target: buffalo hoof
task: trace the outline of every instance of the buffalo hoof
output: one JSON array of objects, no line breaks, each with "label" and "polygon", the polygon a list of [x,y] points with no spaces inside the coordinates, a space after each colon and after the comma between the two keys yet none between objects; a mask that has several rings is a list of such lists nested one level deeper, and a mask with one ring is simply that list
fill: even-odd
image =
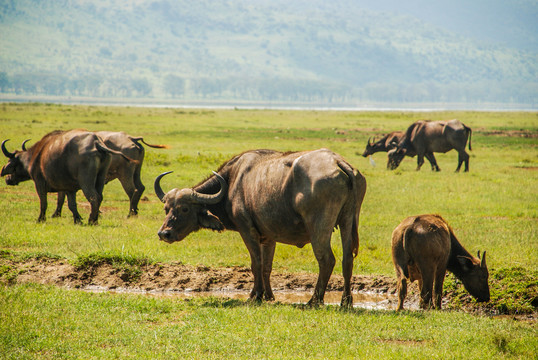
[{"label": "buffalo hoof", "polygon": [[342,298],[341,303],[341,307],[350,308],[354,307],[353,306],[353,298],[351,294],[349,295],[344,295]]},{"label": "buffalo hoof", "polygon": [[312,307],[316,307],[323,306],[324,304],[323,300],[320,300],[316,298],[314,296],[308,301],[307,306]]},{"label": "buffalo hoof", "polygon": [[53,213],[51,217],[54,218],[62,217],[61,216],[61,212],[56,211],[56,212]]},{"label": "buffalo hoof", "polygon": [[250,294],[249,299],[250,300],[254,302],[261,303],[263,300],[264,294],[262,293],[258,293],[253,290]]}]

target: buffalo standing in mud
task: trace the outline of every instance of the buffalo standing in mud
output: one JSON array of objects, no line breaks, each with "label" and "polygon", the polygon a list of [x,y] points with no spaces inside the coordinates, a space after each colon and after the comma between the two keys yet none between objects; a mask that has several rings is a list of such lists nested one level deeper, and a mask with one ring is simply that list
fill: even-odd
[{"label": "buffalo standing in mud", "polygon": [[[142,137],[134,137],[122,132],[99,131],[95,133],[105,144],[109,148],[115,150],[136,161],[126,161],[120,155],[112,154],[111,164],[106,175],[105,183],[118,179],[129,198],[130,202],[129,216],[138,215],[138,203],[145,189],[141,179],[141,170],[145,153],[144,147],[139,143],[141,142],[147,146],[154,148],[167,148],[167,145],[155,145],[146,143]],[[52,217],[57,217],[61,216],[61,212],[65,197],[65,193],[59,191],[58,198],[57,207]]]},{"label": "buffalo standing in mud", "polygon": [[433,121],[425,120],[416,122],[409,127],[397,146],[388,152],[388,162],[387,167],[392,170],[396,169],[405,156],[417,156],[417,172],[424,163],[424,156],[428,159],[431,164],[432,170],[436,171],[440,171],[433,153],[436,152],[446,153],[454,148],[458,153],[458,164],[456,172],[460,170],[462,163],[465,163],[465,172],[469,171],[469,156],[464,149],[469,139],[469,150],[471,150],[471,138],[472,130],[458,120],[454,119],[449,121]]},{"label": "buffalo standing in mud", "polygon": [[165,205],[166,218],[158,233],[160,239],[169,243],[182,240],[192,232],[206,228],[220,231],[226,229],[239,232],[250,254],[254,285],[250,295],[251,299],[275,299],[269,282],[276,242],[302,247],[310,242],[319,266],[319,274],[310,305],[322,304],[327,285],[335,264],[335,260],[330,243],[334,227],[340,228],[343,251],[343,263],[344,288],[341,304],[349,307],[353,302],[350,286],[354,258],[357,254],[359,245],[358,229],[359,213],[366,189],[366,179],[339,155],[325,149],[312,151],[285,153],[269,150],[258,150],[248,151],[234,157],[219,168],[218,172],[193,188],[174,189],[165,194],[161,188],[160,182],[165,173],[158,176],[154,184],[156,194]]},{"label": "buffalo standing in mud", "polygon": [[394,230],[392,236],[392,258],[396,271],[398,291],[398,310],[402,310],[407,291],[407,278],[412,282],[418,279],[420,292],[420,308],[426,309],[431,307],[433,298],[433,306],[441,310],[441,304],[444,278],[447,270],[453,273],[463,284],[466,290],[480,302],[489,301],[490,297],[488,282],[488,271],[486,263],[486,251],[482,255],[482,259],[474,257],[468,253],[456,238],[453,231],[444,219],[438,215],[420,215],[406,218]]},{"label": "buffalo standing in mud", "polygon": [[1,170],[1,176],[6,178],[6,185],[18,185],[21,181],[33,180],[40,200],[40,214],[37,222],[44,222],[47,205],[47,192],[63,192],[67,194],[69,207],[73,214],[75,223],[81,223],[81,218],[76,205],[76,193],[80,188],[91,205],[89,224],[97,224],[103,189],[105,182],[105,177],[111,162],[111,153],[124,157],[125,161],[133,161],[119,152],[108,148],[95,134],[84,130],[73,130],[69,131],[54,131],[46,135],[29,149],[12,153],[5,148],[6,139],[1,144],[2,151],[9,161]]}]

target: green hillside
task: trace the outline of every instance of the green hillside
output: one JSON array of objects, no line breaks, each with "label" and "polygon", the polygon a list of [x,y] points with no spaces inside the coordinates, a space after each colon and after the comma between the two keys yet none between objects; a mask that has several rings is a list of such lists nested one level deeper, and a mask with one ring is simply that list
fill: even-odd
[{"label": "green hillside", "polygon": [[348,0],[327,3],[321,0],[299,1],[152,1],[141,0],[125,2],[91,1],[58,1],[19,0],[0,2],[0,91],[4,93],[106,97],[140,97],[200,100],[298,101],[342,104],[363,101],[406,102],[513,103],[538,104],[538,65],[536,52],[487,43],[483,45],[472,39],[437,27],[414,17],[365,9]]}]

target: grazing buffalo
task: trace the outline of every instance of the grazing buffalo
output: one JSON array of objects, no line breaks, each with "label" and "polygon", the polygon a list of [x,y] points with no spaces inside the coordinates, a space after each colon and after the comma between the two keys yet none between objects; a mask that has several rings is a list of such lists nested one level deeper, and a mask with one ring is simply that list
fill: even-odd
[{"label": "grazing buffalo", "polygon": [[67,192],[69,207],[73,214],[75,223],[81,223],[81,218],[76,206],[76,191],[81,189],[91,205],[91,213],[89,219],[89,224],[97,224],[99,209],[102,199],[102,193],[105,182],[105,177],[111,162],[111,153],[124,157],[125,161],[134,161],[119,152],[108,148],[95,134],[84,130],[73,130],[69,131],[54,131],[46,135],[29,149],[12,153],[6,150],[5,144],[8,140],[3,141],[1,147],[4,155],[10,159],[1,171],[1,177],[6,176],[6,185],[16,185],[22,181],[33,180],[40,200],[40,214],[37,221],[42,222],[46,220],[47,192]]},{"label": "grazing buffalo", "polygon": [[376,141],[374,137],[373,141],[369,138],[365,149],[362,155],[363,157],[367,157],[377,152],[387,152],[393,148],[396,147],[399,142],[405,134],[403,131],[395,131],[383,136],[380,140]]},{"label": "grazing buffalo", "polygon": [[456,172],[458,172],[463,162],[465,162],[465,172],[469,171],[469,156],[464,149],[469,138],[469,150],[471,150],[471,136],[472,130],[458,120],[454,119],[449,121],[418,121],[411,125],[407,130],[404,137],[399,141],[396,147],[388,152],[388,163],[387,167],[392,170],[396,169],[402,160],[406,155],[412,157],[417,155],[417,172],[424,163],[424,155],[430,162],[433,171],[440,171],[433,153],[438,152],[445,153],[453,149],[458,150],[458,164]]},{"label": "grazing buffalo", "polygon": [[234,157],[219,168],[218,172],[193,188],[174,189],[165,194],[161,189],[160,182],[165,173],[158,176],[155,181],[155,192],[165,205],[166,218],[158,233],[160,239],[169,243],[181,240],[191,233],[203,227],[220,231],[226,229],[239,232],[250,254],[252,271],[254,276],[254,287],[250,295],[253,300],[275,299],[269,282],[276,242],[302,247],[310,242],[319,266],[319,277],[309,305],[322,304],[326,288],[335,264],[335,258],[330,246],[332,230],[339,226],[343,249],[343,263],[344,289],[342,299],[342,306],[351,306],[353,301],[350,286],[354,258],[357,254],[359,245],[358,229],[359,213],[366,189],[366,179],[339,155],[324,148],[313,151],[283,153],[270,150],[258,150],[248,151]]},{"label": "grazing buffalo", "polygon": [[[145,153],[144,147],[139,143],[141,142],[147,146],[154,148],[166,148],[166,145],[154,145],[146,143],[142,137],[133,137],[123,132],[100,131],[95,133],[106,145],[109,148],[120,152],[131,159],[136,160],[136,162],[130,162],[126,161],[119,155],[113,154],[110,166],[106,176],[106,183],[118,178],[123,188],[130,200],[130,205],[129,216],[138,215],[138,204],[143,192],[146,190],[141,180],[141,169]],[[61,212],[65,197],[65,193],[59,191],[57,207],[52,217],[57,217],[61,216]]]},{"label": "grazing buffalo", "polygon": [[407,292],[407,278],[412,282],[418,279],[420,292],[420,307],[427,310],[432,304],[432,294],[433,296],[433,306],[440,310],[443,286],[446,270],[452,272],[463,284],[466,290],[480,302],[489,301],[488,271],[486,263],[486,252],[484,252],[481,259],[474,257],[468,253],[456,238],[453,231],[444,219],[438,215],[420,215],[406,218],[395,229],[392,234],[392,258],[395,268],[398,284],[398,310],[403,309],[403,305]]}]

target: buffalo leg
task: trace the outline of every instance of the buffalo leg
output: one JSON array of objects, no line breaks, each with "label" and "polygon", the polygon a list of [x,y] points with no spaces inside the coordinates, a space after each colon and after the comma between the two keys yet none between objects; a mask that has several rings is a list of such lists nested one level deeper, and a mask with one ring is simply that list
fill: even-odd
[{"label": "buffalo leg", "polygon": [[341,301],[341,306],[349,306],[349,307],[353,305],[353,298],[351,292],[351,281],[353,266],[354,259],[353,254],[353,227],[352,223],[350,224],[354,219],[347,219],[349,220],[340,224],[340,229],[342,242],[343,252],[342,265],[342,269],[344,281],[344,288]]},{"label": "buffalo leg", "polygon": [[90,189],[84,190],[83,188],[83,192],[85,196],[90,203],[91,207],[91,210],[88,222],[88,224],[93,225],[97,225],[98,221],[99,209],[102,199],[101,195],[94,189]]},{"label": "buffalo leg", "polygon": [[38,196],[40,200],[40,213],[37,222],[45,222],[46,220],[47,199],[47,193],[45,189],[40,189],[40,187],[36,186],[36,190],[38,194]]},{"label": "buffalo leg", "polygon": [[315,235],[311,241],[313,250],[319,266],[319,273],[317,282],[311,299],[309,300],[308,305],[315,306],[324,303],[324,297],[328,282],[334,268],[336,261],[330,245],[331,232],[323,231],[319,229],[321,231],[314,231]]},{"label": "buffalo leg", "polygon": [[456,171],[457,172],[459,172],[462,164],[463,163],[465,162],[465,170],[463,171],[468,172],[469,170],[469,156],[464,150],[458,152],[458,165]]},{"label": "buffalo leg", "polygon": [[138,200],[140,199],[140,195],[136,198],[135,198],[137,191],[133,182],[133,174],[124,174],[119,177],[120,182],[125,192],[129,196],[130,207],[128,217],[135,215],[137,215],[137,208]]},{"label": "buffalo leg", "polygon": [[58,192],[57,197],[57,206],[55,211],[52,215],[52,218],[61,217],[61,213],[63,205],[65,200],[65,196],[66,196],[64,192]]},{"label": "buffalo leg", "polygon": [[433,304],[435,308],[440,309],[441,309],[442,296],[443,290],[443,285],[444,279],[446,272],[446,267],[440,266],[439,266],[436,271],[434,284],[433,291]]},{"label": "buffalo leg", "polygon": [[275,299],[270,283],[270,275],[272,271],[272,266],[273,260],[276,244],[274,241],[268,241],[261,244],[262,266],[264,296],[265,300],[273,300]]},{"label": "buffalo leg", "polygon": [[421,269],[422,277],[422,281],[419,280],[420,294],[421,299],[420,300],[420,307],[423,309],[428,309],[431,307],[432,297],[433,282],[433,278],[432,274],[428,272]]},{"label": "buffalo leg", "polygon": [[425,154],[426,157],[429,161],[430,162],[432,171],[440,171],[440,169],[436,161],[436,159],[433,153],[431,152]]},{"label": "buffalo leg", "polygon": [[131,198],[130,199],[130,205],[131,207],[129,216],[138,214],[138,204],[142,195],[145,190],[145,186],[143,184],[141,180],[141,175],[140,177],[141,170],[140,166],[135,169],[135,171],[133,177],[134,187],[135,189],[133,194]]},{"label": "buffalo leg", "polygon": [[419,171],[424,163],[424,154],[420,153],[418,154],[417,155],[417,166],[416,171]]},{"label": "buffalo leg", "polygon": [[248,249],[251,260],[251,268],[254,278],[254,285],[250,295],[250,299],[254,299],[262,302],[264,293],[263,275],[262,266],[262,252],[260,242],[260,236],[253,227],[248,217],[249,216],[242,216],[243,222],[248,225],[239,230],[239,231],[247,249]]},{"label": "buffalo leg", "polygon": [[68,192],[67,195],[68,202],[68,206],[73,215],[74,222],[75,224],[79,224],[82,222],[82,218],[78,212],[76,200],[76,192]]},{"label": "buffalo leg", "polygon": [[403,274],[398,274],[398,280],[397,284],[398,294],[398,303],[397,310],[403,310],[404,301],[407,295],[407,281]]},{"label": "buffalo leg", "polygon": [[[79,179],[83,179],[80,183],[84,195],[90,204],[91,206],[91,210],[88,222],[89,225],[96,225],[98,222],[99,209],[102,199],[102,187],[104,187],[104,176],[102,176],[102,180],[101,191],[99,191],[97,178],[95,177],[92,178],[88,176],[88,172],[79,174]],[[93,173],[90,170],[89,173]]]}]

